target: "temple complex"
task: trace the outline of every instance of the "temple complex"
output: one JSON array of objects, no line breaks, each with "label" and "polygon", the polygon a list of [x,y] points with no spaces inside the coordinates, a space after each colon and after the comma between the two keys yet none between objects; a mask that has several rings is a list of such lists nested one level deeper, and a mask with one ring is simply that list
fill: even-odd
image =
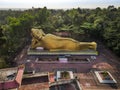
[{"label": "temple complex", "polygon": [[[91,42],[80,42],[74,39],[70,38],[57,36],[52,34],[46,34],[40,29],[32,29],[31,32],[32,37],[31,44],[24,49],[19,56],[16,57],[17,66],[18,65],[20,65],[21,67],[16,68],[15,71],[13,68],[11,72],[6,71],[5,75],[1,72],[0,71],[1,76],[5,76],[6,77],[0,77],[1,83],[0,90],[5,89],[17,88],[15,89],[18,90],[120,90],[120,81],[119,64],[117,61],[113,61],[117,58],[111,56],[111,53],[106,50],[102,45],[101,43],[93,41]],[[11,80],[10,81],[12,84],[7,85],[7,80]],[[22,66],[24,64],[25,67]],[[24,75],[23,73],[24,70]],[[14,87],[11,86],[13,85]]]},{"label": "temple complex", "polygon": [[[38,77],[40,81],[39,77],[46,78],[44,77],[48,77],[48,79],[44,79],[43,78],[43,82],[35,82],[34,85],[37,85],[36,89],[38,90],[42,90],[43,88],[46,90],[108,90],[106,89],[112,90],[120,88],[119,85],[120,83],[117,81],[119,81],[118,76],[119,74],[116,67],[114,67],[109,63],[109,58],[103,55],[103,52],[106,54],[105,51],[101,50],[101,46],[95,42],[80,42],[71,38],[65,38],[61,37],[51,34],[45,34],[42,30],[36,29],[32,29],[32,41],[30,46],[28,47],[27,52],[27,60],[25,60],[26,64],[25,63],[27,73],[29,73],[34,74],[32,78],[37,78],[36,75],[41,75]],[[29,87],[25,87],[21,86],[21,90],[27,88],[32,87],[36,87],[34,86],[29,84]],[[44,84],[44,87],[39,88],[41,87],[38,86]],[[116,73],[114,72],[116,69]],[[45,80],[47,80],[48,81],[44,81]],[[114,64],[116,63],[111,63]]]}]

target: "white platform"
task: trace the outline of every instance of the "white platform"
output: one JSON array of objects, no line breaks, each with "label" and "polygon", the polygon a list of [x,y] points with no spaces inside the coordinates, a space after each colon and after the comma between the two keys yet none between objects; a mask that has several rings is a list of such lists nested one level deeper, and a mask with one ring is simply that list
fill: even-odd
[{"label": "white platform", "polygon": [[[57,82],[61,77],[61,72],[64,72],[62,71],[57,71]],[[70,77],[70,79],[74,79],[73,72],[71,71],[65,71],[69,73]]]},{"label": "white platform", "polygon": [[96,75],[100,83],[117,83],[117,82],[113,77],[107,70],[107,72],[112,79],[113,80],[103,80],[100,75],[101,72],[105,72],[103,71],[95,71],[95,75]]}]

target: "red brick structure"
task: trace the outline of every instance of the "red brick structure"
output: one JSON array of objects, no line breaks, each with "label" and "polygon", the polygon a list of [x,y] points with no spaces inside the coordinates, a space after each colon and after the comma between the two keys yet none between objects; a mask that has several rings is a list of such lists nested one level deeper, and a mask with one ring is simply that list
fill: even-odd
[{"label": "red brick structure", "polygon": [[19,88],[21,85],[22,78],[24,70],[24,65],[20,65],[19,67],[13,68],[1,69],[0,72],[1,76],[0,74],[1,77],[0,80],[0,90],[4,90],[11,89]]}]

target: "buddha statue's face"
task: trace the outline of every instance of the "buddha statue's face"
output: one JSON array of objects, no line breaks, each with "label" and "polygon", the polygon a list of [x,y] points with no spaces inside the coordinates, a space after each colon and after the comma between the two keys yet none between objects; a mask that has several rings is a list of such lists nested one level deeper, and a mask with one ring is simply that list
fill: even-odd
[{"label": "buddha statue's face", "polygon": [[45,34],[42,30],[37,29],[33,29],[30,31],[32,31],[31,35],[33,35],[31,36],[39,40],[42,39],[43,36],[44,38]]}]

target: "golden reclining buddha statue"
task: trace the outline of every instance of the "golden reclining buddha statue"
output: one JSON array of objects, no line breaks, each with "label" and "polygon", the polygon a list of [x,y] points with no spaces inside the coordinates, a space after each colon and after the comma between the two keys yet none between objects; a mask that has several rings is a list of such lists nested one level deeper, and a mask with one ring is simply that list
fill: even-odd
[{"label": "golden reclining buddha statue", "polygon": [[86,50],[93,49],[91,50],[96,50],[97,44],[94,42],[80,42],[71,38],[66,38],[58,36],[51,34],[45,34],[42,29],[32,29],[31,32],[32,37],[31,48],[34,49],[38,47],[43,47],[43,48],[48,50],[51,51],[75,51]]}]

